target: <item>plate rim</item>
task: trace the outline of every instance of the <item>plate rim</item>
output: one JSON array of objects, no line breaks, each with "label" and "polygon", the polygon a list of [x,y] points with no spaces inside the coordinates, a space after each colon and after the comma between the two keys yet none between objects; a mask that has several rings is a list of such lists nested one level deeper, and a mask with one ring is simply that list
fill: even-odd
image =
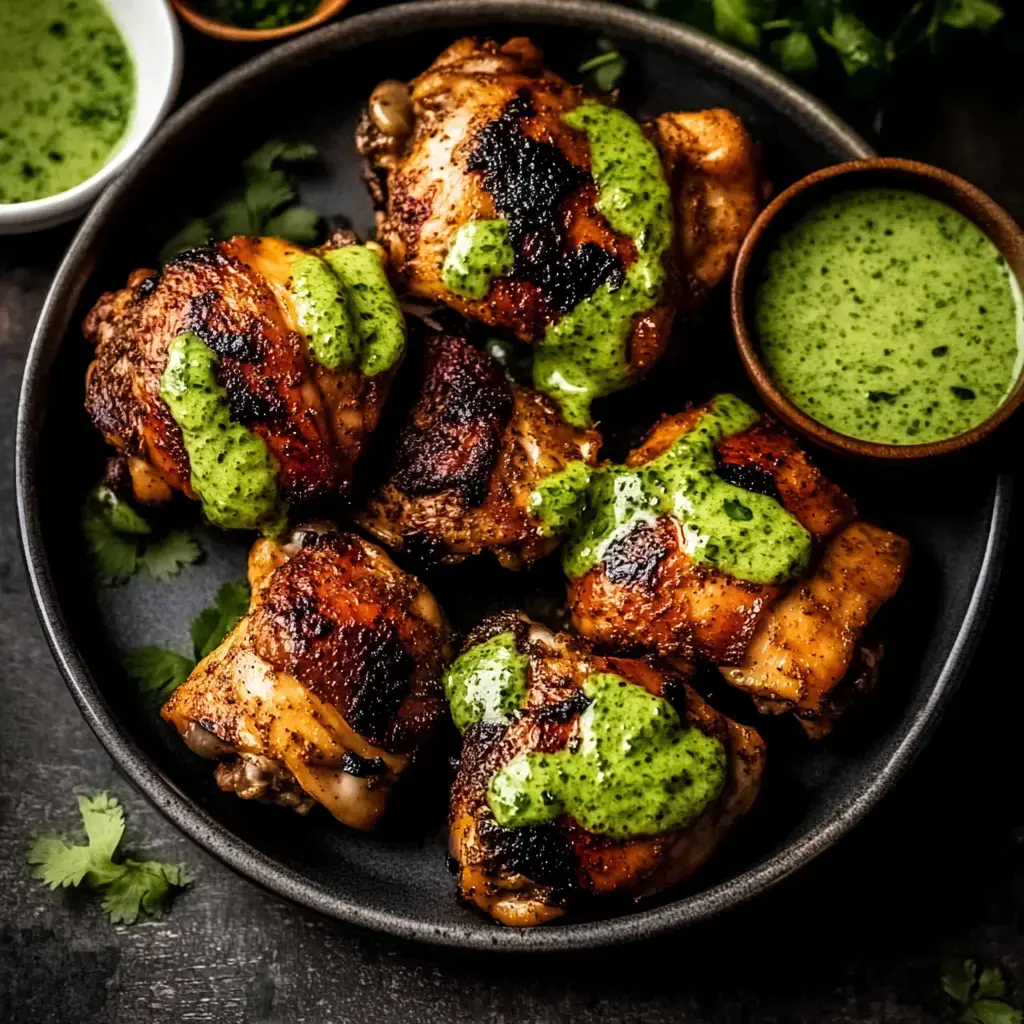
[{"label": "plate rim", "polygon": [[130,191],[152,156],[196,117],[219,107],[248,82],[286,72],[305,56],[319,58],[379,41],[382,35],[407,36],[429,29],[467,29],[480,22],[521,22],[602,31],[672,51],[738,83],[805,128],[847,148],[849,158],[875,155],[866,141],[820,101],[757,59],[690,27],[628,8],[585,0],[418,0],[350,18],[275,47],[220,76],[166,120],[96,204],[77,231],[50,285],[26,359],[18,409],[15,444],[15,494],[20,545],[34,603],[47,643],[80,711],[120,771],[171,823],[204,850],[251,882],[291,901],[356,926],[438,946],[524,952],[592,949],[652,938],[708,918],[749,899],[794,873],[852,829],[899,779],[930,736],[962,678],[979,639],[998,580],[1001,554],[1008,532],[1013,479],[1006,473],[995,477],[984,553],[967,610],[945,663],[921,709],[902,719],[877,774],[845,795],[834,815],[763,861],[719,884],[663,905],[604,920],[525,930],[502,928],[477,915],[455,924],[433,924],[325,893],[320,886],[243,841],[192,800],[148,758],[130,734],[119,726],[112,707],[98,688],[64,618],[43,543],[35,475],[40,425],[52,367],[65,338],[71,316],[95,263],[94,250],[112,211]]}]

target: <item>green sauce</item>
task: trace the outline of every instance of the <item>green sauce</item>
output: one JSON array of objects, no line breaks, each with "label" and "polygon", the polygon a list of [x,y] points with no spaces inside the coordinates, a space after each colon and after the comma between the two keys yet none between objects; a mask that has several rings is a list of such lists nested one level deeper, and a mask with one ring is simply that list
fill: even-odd
[{"label": "green sauce", "polygon": [[360,341],[359,367],[366,376],[374,376],[393,367],[404,353],[406,341],[405,321],[397,298],[391,286],[381,260],[373,250],[361,245],[351,245],[340,249],[328,250],[323,258],[347,289],[351,318]]},{"label": "green sauce", "polygon": [[1021,363],[1022,318],[1019,287],[992,242],[963,215],[931,197],[901,190],[872,188],[841,193],[814,208],[784,233],[766,260],[765,275],[756,297],[756,322],[764,363],[781,390],[803,411],[838,432],[868,441],[897,444],[918,444],[955,436],[981,423],[1002,403],[1016,379]]},{"label": "green sauce", "polygon": [[563,565],[568,576],[576,579],[601,562],[607,549],[641,522],[653,523],[663,516],[672,516],[682,527],[685,553],[697,564],[711,565],[737,578],[764,584],[784,581],[797,575],[808,565],[812,539],[802,525],[771,497],[754,493],[725,482],[715,472],[714,446],[721,438],[744,431],[757,421],[757,413],[735,396],[719,394],[693,430],[677,439],[667,451],[636,469],[620,465],[601,467],[591,472],[583,520],[563,550]]},{"label": "green sauce", "polygon": [[217,20],[246,29],[272,29],[295,23],[311,16],[319,5],[318,0],[198,0],[193,6]]},{"label": "green sauce", "polygon": [[613,674],[594,674],[582,685],[592,703],[579,718],[579,740],[572,748],[548,754],[531,752],[517,755],[491,779],[486,798],[497,822],[506,827],[537,825],[568,813],[588,832],[620,839],[684,829],[720,794],[726,778],[726,752],[721,742],[684,723],[669,702]]},{"label": "green sauce", "polygon": [[60,193],[84,181],[101,168],[125,133],[134,106],[135,74],[130,54],[113,20],[100,0],[1,0],[0,5],[0,203],[20,203]]},{"label": "green sauce", "polygon": [[225,529],[260,529],[267,535],[279,533],[286,525],[286,508],[279,498],[277,465],[262,439],[231,419],[227,394],[216,378],[217,355],[193,332],[179,334],[170,345],[167,364],[160,381],[160,391],[182,433],[191,468],[191,486],[196,493],[210,522]]},{"label": "green sauce", "polygon": [[444,687],[454,723],[461,733],[477,722],[500,722],[508,718],[514,711],[523,707],[526,700],[528,657],[518,651],[513,632],[504,632],[475,646],[461,655],[448,669],[444,678]]},{"label": "green sauce", "polygon": [[513,267],[514,253],[510,244],[507,224],[504,219],[480,219],[461,225],[445,260],[442,271],[444,284],[453,293],[471,299],[478,300],[486,298],[494,278],[508,274]]},{"label": "green sauce", "polygon": [[307,338],[311,355],[321,365],[332,370],[354,366],[358,360],[361,340],[350,313],[347,289],[325,261],[313,255],[304,254],[297,257],[292,264],[293,275],[290,290],[300,329]]},{"label": "green sauce", "polygon": [[592,174],[598,189],[597,208],[615,231],[632,238],[638,254],[618,288],[608,281],[548,329],[538,346],[534,364],[534,384],[560,402],[566,420],[577,427],[590,424],[590,403],[596,398],[627,386],[631,376],[627,343],[634,318],[655,306],[663,294],[665,274],[662,259],[672,242],[673,226],[670,191],[658,152],[635,121],[620,110],[589,101],[563,115],[564,122],[587,135],[591,152]]},{"label": "green sauce", "polygon": [[540,521],[542,535],[550,537],[563,537],[573,532],[579,524],[583,516],[592,469],[588,464],[581,460],[574,460],[561,470],[546,477],[531,493],[528,504],[528,512]]}]

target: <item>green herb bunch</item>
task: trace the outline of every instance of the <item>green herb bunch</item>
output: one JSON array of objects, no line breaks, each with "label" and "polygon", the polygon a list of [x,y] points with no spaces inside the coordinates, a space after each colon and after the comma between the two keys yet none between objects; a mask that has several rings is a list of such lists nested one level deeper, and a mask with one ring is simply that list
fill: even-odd
[{"label": "green herb bunch", "polygon": [[1008,1002],[1008,989],[1004,975],[999,967],[981,967],[973,960],[951,961],[944,965],[941,976],[942,989],[958,1005],[958,1024],[1022,1024],[1024,1013]]},{"label": "green herb bunch", "polygon": [[1000,0],[637,0],[639,7],[683,21],[765,57],[790,76],[805,76],[831,68],[838,69],[862,92],[875,91],[899,62],[916,51],[937,52],[966,31],[989,32],[1006,16]]}]

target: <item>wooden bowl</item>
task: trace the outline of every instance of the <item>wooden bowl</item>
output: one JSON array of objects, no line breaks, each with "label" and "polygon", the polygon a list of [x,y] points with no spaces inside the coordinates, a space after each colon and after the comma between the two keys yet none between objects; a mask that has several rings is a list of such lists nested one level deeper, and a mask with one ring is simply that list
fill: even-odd
[{"label": "wooden bowl", "polygon": [[875,443],[845,435],[822,424],[794,405],[776,385],[761,360],[753,324],[752,305],[763,260],[778,232],[815,204],[840,191],[859,187],[886,186],[916,191],[946,203],[976,224],[1000,251],[1024,289],[1024,232],[1007,212],[989,196],[957,175],[930,165],[898,158],[873,158],[837,164],[812,173],[780,193],[758,217],[739,251],[731,288],[731,314],[735,337],[746,372],[767,406],[782,422],[830,450],[862,457],[909,460],[960,451],[990,434],[1010,417],[1024,400],[1024,367],[1020,372],[1013,390],[991,416],[967,432],[940,441],[911,445]]},{"label": "wooden bowl", "polygon": [[246,29],[222,22],[201,13],[184,0],[172,0],[172,4],[179,15],[189,24],[198,30],[212,37],[228,41],[243,42],[261,42],[280,39],[297,34],[328,21],[340,12],[348,4],[349,0],[322,0],[312,15],[296,22],[270,29]]}]

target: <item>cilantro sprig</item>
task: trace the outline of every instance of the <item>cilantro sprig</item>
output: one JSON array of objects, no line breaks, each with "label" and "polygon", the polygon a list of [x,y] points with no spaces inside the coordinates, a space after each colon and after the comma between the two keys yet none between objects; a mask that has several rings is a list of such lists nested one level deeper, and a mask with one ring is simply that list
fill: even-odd
[{"label": "cilantro sprig", "polygon": [[129,676],[135,681],[143,695],[154,704],[163,704],[186,679],[199,662],[216,648],[248,610],[250,589],[246,580],[227,582],[219,588],[213,603],[198,614],[191,625],[190,634],[193,655],[188,656],[158,646],[146,646],[133,649],[123,656],[123,665]]},{"label": "cilantro sprig", "polygon": [[760,53],[787,74],[803,77],[833,66],[861,88],[877,88],[898,63],[913,52],[937,53],[964,31],[989,32],[1005,18],[1004,4],[998,0],[896,0],[884,5],[861,0],[635,0],[641,7],[691,24],[743,48]]},{"label": "cilantro sprig", "polygon": [[597,46],[599,51],[597,55],[581,63],[577,69],[580,74],[589,75],[592,82],[597,89],[604,92],[610,92],[615,89],[626,70],[627,64],[626,59],[618,52],[610,41],[605,39],[598,39]]},{"label": "cilantro sprig", "polygon": [[51,889],[85,886],[100,893],[102,907],[111,922],[131,924],[142,915],[156,916],[165,913],[177,890],[192,882],[185,866],[156,861],[139,861],[117,855],[125,827],[124,811],[118,801],[107,793],[102,792],[90,797],[78,795],[78,807],[87,840],[87,844],[73,844],[56,837],[41,837],[30,843],[27,855],[28,864],[34,867],[33,875],[47,884]]},{"label": "cilantro sprig", "polygon": [[1024,1013],[1009,1004],[1006,980],[999,967],[980,967],[972,958],[961,961],[950,961],[942,968],[941,981],[943,990],[958,1006],[960,1024],[1022,1024]]},{"label": "cilantro sprig", "polygon": [[267,235],[281,237],[300,245],[310,245],[319,241],[321,217],[317,212],[296,203],[297,191],[294,170],[317,159],[318,151],[312,144],[275,139],[267,142],[248,156],[243,163],[243,184],[241,189],[205,216],[191,219],[160,250],[160,262],[165,263],[177,254],[215,240],[227,239],[237,235]]},{"label": "cilantro sprig", "polygon": [[91,558],[100,582],[108,585],[122,582],[144,567],[157,580],[164,581],[177,574],[185,566],[196,562],[203,552],[190,532],[179,529],[156,536],[152,527],[141,514],[106,485],[101,485],[89,493],[83,506],[81,522]]}]

